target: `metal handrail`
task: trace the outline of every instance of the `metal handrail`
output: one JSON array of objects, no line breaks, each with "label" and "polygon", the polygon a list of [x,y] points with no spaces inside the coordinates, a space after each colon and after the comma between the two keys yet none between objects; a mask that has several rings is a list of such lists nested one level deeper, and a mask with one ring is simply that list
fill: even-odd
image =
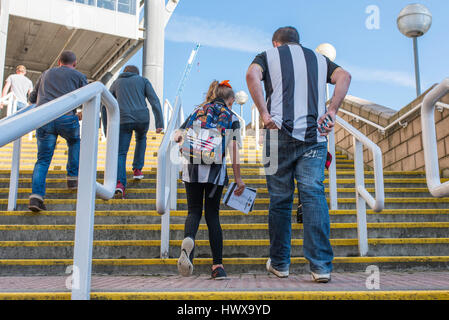
[{"label": "metal handrail", "polygon": [[431,194],[435,197],[444,197],[449,196],[449,182],[442,184],[441,181],[439,169],[439,159],[437,146],[436,133],[434,114],[434,110],[437,104],[437,101],[449,93],[449,78],[446,78],[426,95],[423,101],[421,110],[422,132],[425,164],[427,185]]},{"label": "metal handrail", "polygon": [[[113,197],[115,190],[117,173],[120,111],[116,100],[103,84],[95,82],[36,108],[7,119],[0,124],[0,147],[16,140],[31,131],[41,127],[78,107],[83,104],[83,117],[81,143],[80,148],[79,183],[76,206],[76,218],[75,237],[72,294],[72,300],[88,300],[90,296],[94,218],[96,194],[103,199],[109,199]],[[96,182],[100,102],[105,105],[108,115],[106,158],[106,163],[104,175],[104,186]]]},{"label": "metal handrail", "polygon": [[161,258],[169,258],[169,243],[170,221],[170,209],[176,210],[177,200],[177,184],[179,173],[179,164],[174,162],[171,156],[171,152],[176,145],[176,144],[173,140],[173,133],[181,126],[182,110],[182,105],[178,96],[175,102],[175,107],[158,151],[157,177],[156,196],[156,210],[161,216]]},{"label": "metal handrail", "polygon": [[[385,127],[377,124],[361,116],[348,111],[341,108],[339,111],[349,116],[354,118],[358,121],[361,121],[371,126],[376,128],[380,133],[384,134],[391,128],[398,124],[405,128],[407,126],[407,122],[403,123],[401,122],[419,109],[422,109],[423,103],[420,103],[401,116],[391,123]],[[441,113],[444,108],[449,110],[449,105],[441,102],[436,102],[436,107]]]},{"label": "metal handrail", "polygon": [[[384,208],[384,181],[383,176],[382,153],[381,149],[374,143],[364,135],[340,117],[336,116],[336,121],[340,126],[353,136],[354,140],[355,187],[356,191],[357,219],[358,236],[359,252],[360,256],[365,256],[368,252],[368,238],[366,212],[366,202],[371,207],[374,212],[381,212]],[[375,186],[375,200],[365,188],[364,176],[363,145],[373,153],[373,162]]]},{"label": "metal handrail", "polygon": [[245,138],[246,136],[246,122],[241,116],[237,114],[234,110],[230,109],[231,112],[238,118],[241,125],[241,132],[242,138]]}]

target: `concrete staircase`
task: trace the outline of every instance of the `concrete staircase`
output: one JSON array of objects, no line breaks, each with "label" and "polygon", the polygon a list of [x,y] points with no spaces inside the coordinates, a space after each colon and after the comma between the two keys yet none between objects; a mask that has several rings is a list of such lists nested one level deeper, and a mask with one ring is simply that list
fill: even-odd
[{"label": "concrete staircase", "polygon": [[[353,271],[362,272],[370,265],[376,265],[382,270],[446,270],[449,266],[449,199],[435,199],[428,193],[424,172],[385,172],[385,210],[379,214],[368,210],[368,230],[370,250],[368,257],[358,257],[353,161],[341,154],[337,154],[339,211],[331,211],[331,239],[335,255],[334,265],[335,271]],[[6,212],[9,183],[9,173],[12,144],[0,149],[0,276],[65,275],[66,268],[72,264],[75,216],[76,192],[66,190],[65,170],[66,156],[65,142],[60,140],[48,175],[46,204],[49,211],[39,214],[32,214],[27,209],[28,197],[31,192],[31,176],[36,156],[36,142],[23,137],[19,198],[17,212]],[[162,135],[149,134],[144,180],[140,182],[129,181],[126,200],[96,201],[95,236],[93,255],[93,273],[99,275],[164,275],[177,274],[176,262],[179,255],[187,209],[186,197],[182,182],[178,182],[178,210],[171,213],[170,259],[160,259],[160,216],[155,212],[156,156]],[[267,209],[269,200],[262,168],[256,162],[258,153],[254,148],[254,139],[250,136],[245,139],[242,170],[246,184],[259,190],[254,212],[247,215],[222,207],[221,219],[224,235],[224,263],[228,274],[239,273],[266,273],[265,266],[269,250]],[[206,228],[203,220],[198,234],[195,267],[195,274],[209,273],[211,257]],[[293,232],[291,273],[304,273],[308,269],[306,261],[302,255],[302,225],[296,224],[295,211],[292,220]],[[98,179],[102,180],[105,144],[100,142],[99,167]],[[367,188],[373,193],[374,183],[372,171],[365,172]],[[131,168],[134,146],[130,147],[127,168]]]}]

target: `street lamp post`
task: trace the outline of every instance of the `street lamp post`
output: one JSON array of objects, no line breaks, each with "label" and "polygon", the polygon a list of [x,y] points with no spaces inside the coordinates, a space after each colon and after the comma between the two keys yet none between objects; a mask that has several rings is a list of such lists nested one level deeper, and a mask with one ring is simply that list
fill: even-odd
[{"label": "street lamp post", "polygon": [[[243,105],[246,104],[249,98],[247,93],[243,91],[240,91],[236,93],[235,98],[235,102],[240,105],[240,116],[242,120],[243,118]],[[243,121],[242,126],[242,137],[245,137],[246,135],[246,124],[244,120],[241,121]]]},{"label": "street lamp post", "polygon": [[[329,151],[332,156],[333,160],[329,168],[329,186],[330,202],[330,206],[331,210],[338,210],[337,184],[336,166],[335,147],[335,134],[334,129],[329,135]],[[316,48],[316,52],[320,53],[328,58],[333,62],[336,58],[336,50],[331,44],[327,43],[323,43]],[[326,101],[328,101],[330,97],[329,92],[329,86],[327,83],[326,88]]]},{"label": "street lamp post", "polygon": [[419,4],[412,4],[405,7],[399,14],[397,21],[398,28],[402,34],[410,38],[413,38],[414,56],[415,72],[416,88],[417,96],[421,96],[421,86],[419,65],[418,42],[417,38],[422,36],[430,29],[432,22],[432,15],[430,11],[423,5]]},{"label": "street lamp post", "polygon": [[240,91],[236,93],[235,98],[236,99],[236,103],[240,105],[240,115],[243,119],[243,105],[246,104],[249,98],[247,93],[243,91]]}]

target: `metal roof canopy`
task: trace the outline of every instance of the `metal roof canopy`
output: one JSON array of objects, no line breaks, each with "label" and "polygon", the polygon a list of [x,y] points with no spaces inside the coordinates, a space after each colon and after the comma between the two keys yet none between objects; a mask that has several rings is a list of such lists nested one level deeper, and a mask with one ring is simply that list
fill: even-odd
[{"label": "metal roof canopy", "polygon": [[90,31],[79,29],[69,28],[65,26],[41,21],[24,18],[11,15],[9,23],[5,70],[5,77],[14,72],[16,66],[22,64],[26,66],[28,70],[28,75],[34,83],[42,72],[57,65],[59,55],[65,50],[69,50],[74,51],[78,59],[78,65],[77,69],[85,74],[90,80],[99,80],[106,72],[103,67],[111,64],[112,60],[120,51],[126,51],[136,40]]}]

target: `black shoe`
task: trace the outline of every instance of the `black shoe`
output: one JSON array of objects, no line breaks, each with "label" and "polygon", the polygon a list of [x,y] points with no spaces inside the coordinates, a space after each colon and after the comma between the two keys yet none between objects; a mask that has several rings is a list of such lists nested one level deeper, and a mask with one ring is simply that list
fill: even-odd
[{"label": "black shoe", "polygon": [[297,210],[297,223],[302,224],[303,222],[303,215],[302,204],[299,204]]},{"label": "black shoe", "polygon": [[227,275],[225,271],[222,267],[217,267],[216,269],[212,271],[211,276],[212,279],[219,280],[225,280],[227,279]]},{"label": "black shoe", "polygon": [[34,212],[46,211],[47,209],[45,205],[44,204],[43,200],[39,199],[35,197],[31,197],[30,200],[29,206],[28,209]]},{"label": "black shoe", "polygon": [[77,190],[78,186],[78,180],[76,179],[67,179],[67,188],[70,190]]}]

